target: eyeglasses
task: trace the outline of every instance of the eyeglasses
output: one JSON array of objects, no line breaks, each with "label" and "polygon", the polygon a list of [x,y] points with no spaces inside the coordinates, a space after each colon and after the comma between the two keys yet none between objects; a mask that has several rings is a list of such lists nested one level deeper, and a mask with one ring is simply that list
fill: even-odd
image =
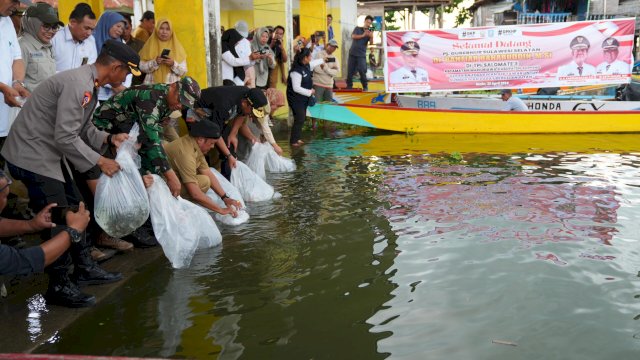
[{"label": "eyeglasses", "polygon": [[51,32],[55,33],[61,28],[57,25],[52,25],[42,24],[41,26],[44,31],[47,32]]},{"label": "eyeglasses", "polygon": [[7,176],[6,176],[4,172],[0,170],[0,179],[4,178],[7,182],[7,184],[1,187],[0,188],[0,193],[2,192],[12,184],[12,180]]}]

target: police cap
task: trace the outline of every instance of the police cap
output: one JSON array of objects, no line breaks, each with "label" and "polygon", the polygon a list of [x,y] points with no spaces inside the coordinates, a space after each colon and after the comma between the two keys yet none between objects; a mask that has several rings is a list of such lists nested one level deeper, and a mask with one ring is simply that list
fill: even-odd
[{"label": "police cap", "polygon": [[110,56],[122,62],[128,66],[131,72],[135,76],[141,75],[141,71],[139,70],[139,66],[140,58],[138,54],[127,45],[120,41],[109,39],[104,44],[101,50],[100,55],[105,54]]}]

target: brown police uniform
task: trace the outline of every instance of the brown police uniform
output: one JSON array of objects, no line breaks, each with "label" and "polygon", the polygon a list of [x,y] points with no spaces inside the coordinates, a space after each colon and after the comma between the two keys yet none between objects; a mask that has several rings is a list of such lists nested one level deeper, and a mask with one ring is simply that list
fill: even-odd
[{"label": "brown police uniform", "polygon": [[[210,171],[209,167],[204,156],[194,138],[188,134],[164,146],[165,151],[169,159],[172,168],[176,173],[182,184],[191,183],[197,183],[202,192],[205,193],[210,189],[211,185],[209,177],[205,175],[200,174],[201,171]],[[185,198],[191,198],[185,186],[181,187],[181,196]]]}]

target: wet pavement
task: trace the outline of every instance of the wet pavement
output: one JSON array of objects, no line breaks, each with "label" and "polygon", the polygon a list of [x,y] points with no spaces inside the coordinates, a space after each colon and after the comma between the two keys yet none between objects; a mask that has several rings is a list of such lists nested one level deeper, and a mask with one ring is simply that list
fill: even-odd
[{"label": "wet pavement", "polygon": [[[7,298],[0,299],[0,316],[2,317],[0,329],[0,353],[28,353],[44,343],[54,340],[60,331],[67,327],[81,317],[91,315],[92,308],[76,309],[46,305],[42,296],[46,290],[48,277],[42,273],[34,276],[24,277],[4,278],[8,294]],[[161,247],[146,249],[135,249],[132,253],[119,254],[100,265],[107,270],[122,272],[124,277],[122,281],[107,285],[83,287],[83,291],[95,296],[98,304],[117,289],[123,286],[132,278],[144,272],[153,271],[149,265],[163,256]]]}]

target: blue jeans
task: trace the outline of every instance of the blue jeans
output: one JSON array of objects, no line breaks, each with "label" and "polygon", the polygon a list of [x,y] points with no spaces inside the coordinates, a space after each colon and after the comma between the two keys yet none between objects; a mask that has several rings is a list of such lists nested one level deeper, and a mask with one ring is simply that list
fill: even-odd
[{"label": "blue jeans", "polygon": [[366,57],[358,57],[349,55],[348,60],[348,69],[346,81],[347,87],[349,89],[353,87],[353,77],[356,71],[359,73],[360,79],[364,91],[368,90],[368,82],[366,77],[367,65],[366,61]]}]

